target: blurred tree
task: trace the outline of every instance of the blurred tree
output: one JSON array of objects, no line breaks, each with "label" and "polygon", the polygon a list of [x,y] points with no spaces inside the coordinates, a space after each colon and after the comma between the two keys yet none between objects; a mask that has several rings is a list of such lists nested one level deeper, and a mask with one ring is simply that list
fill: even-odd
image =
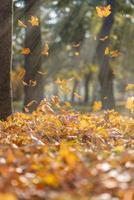
[{"label": "blurred tree", "polygon": [[6,0],[0,3],[0,29],[1,27],[0,36],[0,118],[2,119],[6,119],[12,112],[12,97],[11,92],[10,73],[11,69],[12,51],[12,47],[11,49],[12,43],[12,19],[13,11],[12,4],[12,0]]},{"label": "blurred tree", "polygon": [[[93,74],[89,66],[96,65],[95,59],[93,55],[98,52],[98,49],[101,51],[102,46],[101,46],[103,42],[99,40],[100,35],[102,31],[105,20],[101,20],[96,14],[95,10],[95,6],[110,4],[110,1],[104,0],[64,0],[66,1],[60,0],[51,1],[49,0],[42,0],[41,9],[42,14],[40,19],[46,24],[40,28],[42,28],[42,32],[43,40],[47,40],[50,48],[49,55],[46,59],[45,55],[43,61],[44,67],[48,73],[46,77],[45,85],[48,84],[48,85],[58,77],[62,75],[62,79],[66,79],[74,75],[70,72],[74,70],[76,74],[80,74],[80,82],[83,78],[84,80],[80,86],[81,87],[82,95],[85,96],[84,100],[88,102],[89,96],[94,95],[93,99],[99,99],[102,92],[102,88],[100,92],[100,85],[97,78],[98,70]],[[128,81],[133,78],[131,72],[133,69],[132,61],[133,59],[133,52],[130,47],[132,43],[131,40],[132,36],[130,36],[126,32],[131,26],[131,33],[133,33],[132,27],[134,22],[128,23],[124,20],[133,8],[132,1],[128,0],[121,0],[116,2],[116,14],[110,29],[110,39],[104,42],[104,46],[110,45],[111,49],[117,49],[123,51],[123,55],[116,59],[107,58],[108,63],[108,67],[106,71],[101,70],[101,75],[99,75],[99,79],[104,80],[111,72],[112,78],[112,83],[114,79],[120,86],[122,80],[117,77],[122,76],[123,82],[127,72],[128,76],[127,77]],[[17,48],[20,49],[22,45],[23,37],[23,32],[22,28],[20,33],[15,40]],[[116,82],[116,91],[112,90],[116,97],[119,89]],[[107,77],[107,88],[110,88],[109,84],[113,85]],[[17,8],[23,7],[23,0],[17,0],[21,6]],[[79,48],[74,48],[73,43],[80,44]],[[128,19],[133,21],[132,11]],[[72,88],[72,98],[74,98],[75,84],[74,85],[74,91]],[[113,75],[113,69],[119,74],[115,74],[115,79]],[[104,96],[105,102],[103,103],[110,105]],[[98,69],[100,69],[100,62],[98,58]],[[18,54],[18,60],[20,63],[20,57],[23,57]],[[52,91],[49,91],[52,95],[55,90],[54,88]],[[88,94],[88,85],[90,88],[90,94]],[[104,55],[104,51],[102,51],[103,56],[101,60],[102,62]],[[97,39],[95,39],[97,34],[99,35]],[[97,50],[95,51],[97,42]],[[99,44],[101,48],[99,48],[98,48]],[[18,12],[20,15],[20,10]],[[91,84],[89,85],[89,80]],[[126,30],[125,32],[122,30]]]},{"label": "blurred tree", "polygon": [[[108,17],[104,18],[103,23],[98,36],[98,44],[96,49],[96,53],[99,67],[99,72],[100,90],[101,100],[103,104],[103,108],[106,109],[110,109],[114,108],[115,104],[114,98],[113,83],[113,77],[114,79],[113,71],[110,65],[110,60],[109,56],[104,54],[106,47],[109,47],[110,39],[109,39],[112,28],[114,21],[115,9],[117,5],[116,2],[116,0],[108,0],[107,3],[107,4],[112,6],[111,7],[112,12]],[[102,42],[100,39],[101,38],[105,38],[103,37],[108,36],[108,39]]]},{"label": "blurred tree", "polygon": [[33,104],[35,105],[31,106],[30,111],[34,110],[37,106],[40,101],[43,97],[44,90],[43,89],[43,76],[37,72],[42,70],[42,65],[41,52],[42,48],[41,33],[40,24],[36,26],[33,26],[27,21],[31,19],[31,16],[37,17],[40,21],[40,0],[25,0],[25,20],[27,25],[25,39],[25,48],[29,48],[31,51],[31,53],[29,55],[25,55],[25,62],[24,64],[26,72],[25,77],[25,79],[24,79],[26,83],[29,83],[30,80],[36,81],[37,83],[34,87],[26,86],[24,88],[24,106],[26,106],[29,102],[33,100],[37,101],[37,104]]}]

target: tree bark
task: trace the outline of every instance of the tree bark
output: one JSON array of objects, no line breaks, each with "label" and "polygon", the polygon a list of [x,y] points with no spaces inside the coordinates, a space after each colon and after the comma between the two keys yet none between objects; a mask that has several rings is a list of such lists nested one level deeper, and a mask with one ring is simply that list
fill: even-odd
[{"label": "tree bark", "polygon": [[30,108],[31,113],[36,108],[39,103],[43,98],[43,76],[37,72],[40,71],[41,71],[42,65],[41,53],[42,47],[41,34],[41,30],[40,25],[38,26],[33,26],[28,23],[28,20],[30,20],[32,15],[33,16],[38,17],[39,21],[40,19],[40,0],[25,0],[25,17],[27,24],[27,26],[25,38],[25,48],[29,48],[31,51],[32,52],[28,55],[25,55],[25,71],[26,69],[25,79],[24,79],[26,83],[29,83],[30,80],[35,80],[37,83],[35,87],[25,86],[24,89],[24,106],[25,106],[30,102],[33,100],[37,101],[37,104],[33,104]]},{"label": "tree bark", "polygon": [[10,74],[12,62],[11,63],[12,57],[12,13],[13,8],[12,10],[13,5],[12,4],[12,0],[4,0],[0,5],[0,31],[1,29],[0,34],[0,119],[4,119],[5,120],[12,112],[12,102],[11,85]]},{"label": "tree bark", "polygon": [[111,6],[112,12],[109,16],[104,19],[100,33],[98,38],[98,42],[96,53],[100,69],[99,72],[99,78],[100,86],[101,100],[103,105],[103,109],[111,109],[115,107],[114,93],[113,88],[113,81],[114,77],[112,69],[110,65],[110,60],[109,56],[105,55],[104,54],[105,48],[109,46],[110,40],[109,38],[103,42],[99,40],[99,38],[102,38],[106,36],[110,36],[111,31],[114,21],[115,10],[116,4],[116,0],[108,0],[108,4],[112,5]]}]

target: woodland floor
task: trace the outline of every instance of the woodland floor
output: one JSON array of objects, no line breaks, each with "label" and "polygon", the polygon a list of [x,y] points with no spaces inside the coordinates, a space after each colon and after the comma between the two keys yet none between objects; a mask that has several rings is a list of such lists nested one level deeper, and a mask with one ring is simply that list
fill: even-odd
[{"label": "woodland floor", "polygon": [[[60,106],[58,101],[54,98],[50,103],[44,100],[35,112],[31,114],[17,113],[10,117],[4,122],[0,121],[0,200],[49,200],[133,200],[134,198],[134,118],[122,115],[114,111],[106,111],[100,114],[90,113],[84,114],[68,109],[68,104]],[[53,110],[53,104],[57,107],[56,111]]]}]

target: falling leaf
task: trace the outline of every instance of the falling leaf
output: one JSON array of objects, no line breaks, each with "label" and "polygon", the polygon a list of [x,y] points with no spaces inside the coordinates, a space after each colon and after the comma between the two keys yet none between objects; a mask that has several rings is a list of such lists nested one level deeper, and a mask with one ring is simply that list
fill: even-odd
[{"label": "falling leaf", "polygon": [[106,55],[108,55],[113,58],[118,57],[120,54],[121,53],[117,50],[115,50],[111,51],[109,47],[106,47],[104,53]]},{"label": "falling leaf", "polygon": [[80,47],[80,43],[73,43],[72,47],[73,46],[75,48],[76,48]]},{"label": "falling leaf", "polygon": [[33,16],[32,15],[30,20],[27,21],[30,22],[32,26],[39,26],[39,19],[37,17]]},{"label": "falling leaf", "polygon": [[70,80],[61,79],[57,79],[55,83],[59,85],[60,89],[64,92],[67,93],[71,90],[70,89],[68,85],[68,81]]},{"label": "falling leaf", "polygon": [[37,104],[37,101],[33,100],[27,104],[27,107],[29,107],[33,105],[34,103]]},{"label": "falling leaf", "polygon": [[107,55],[109,55],[110,51],[109,47],[106,47],[105,50],[104,54]]},{"label": "falling leaf", "polygon": [[22,81],[22,82],[24,86],[28,86],[28,84],[24,81]]},{"label": "falling leaf", "polygon": [[49,47],[47,43],[46,43],[43,50],[42,50],[41,54],[47,56],[49,55]]},{"label": "falling leaf", "polygon": [[29,86],[34,87],[37,85],[37,81],[35,80],[30,80],[29,82]]},{"label": "falling leaf", "polygon": [[18,20],[18,26],[25,28],[27,28],[27,26],[20,20]]},{"label": "falling leaf", "polygon": [[111,57],[118,57],[120,54],[121,53],[117,50],[113,50],[115,51],[111,51],[110,54]]},{"label": "falling leaf", "polygon": [[93,111],[96,112],[101,110],[102,106],[102,102],[100,101],[95,101],[92,107]]},{"label": "falling leaf", "polygon": [[31,53],[30,49],[28,48],[23,48],[21,52],[23,55],[27,55]]},{"label": "falling leaf", "polygon": [[24,86],[28,86],[35,87],[37,85],[37,81],[35,80],[29,80],[29,82],[27,83],[24,81],[22,81],[22,82]]},{"label": "falling leaf", "polygon": [[29,107],[28,109],[25,105],[24,110],[26,113],[30,112]]},{"label": "falling leaf", "polygon": [[96,9],[98,16],[102,18],[103,17],[108,17],[111,13],[111,5],[106,6],[96,7]]},{"label": "falling leaf", "polygon": [[100,41],[104,41],[108,39],[109,37],[110,36],[105,36],[101,38],[100,37]]},{"label": "falling leaf", "polygon": [[37,71],[38,74],[43,75],[47,75],[47,72]]}]

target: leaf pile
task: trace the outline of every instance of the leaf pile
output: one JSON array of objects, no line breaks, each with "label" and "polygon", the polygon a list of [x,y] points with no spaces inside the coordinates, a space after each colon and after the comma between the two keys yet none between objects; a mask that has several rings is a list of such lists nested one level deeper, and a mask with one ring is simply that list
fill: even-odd
[{"label": "leaf pile", "polygon": [[1,200],[43,200],[47,199],[54,200],[118,200],[134,200],[134,119],[126,116],[123,116],[113,110],[105,112],[101,114],[93,113],[81,114],[72,110],[67,108],[67,104],[61,106],[58,98],[54,97],[50,102],[43,100],[37,110],[31,114],[17,113],[11,116],[4,122],[0,121],[0,194]]}]

